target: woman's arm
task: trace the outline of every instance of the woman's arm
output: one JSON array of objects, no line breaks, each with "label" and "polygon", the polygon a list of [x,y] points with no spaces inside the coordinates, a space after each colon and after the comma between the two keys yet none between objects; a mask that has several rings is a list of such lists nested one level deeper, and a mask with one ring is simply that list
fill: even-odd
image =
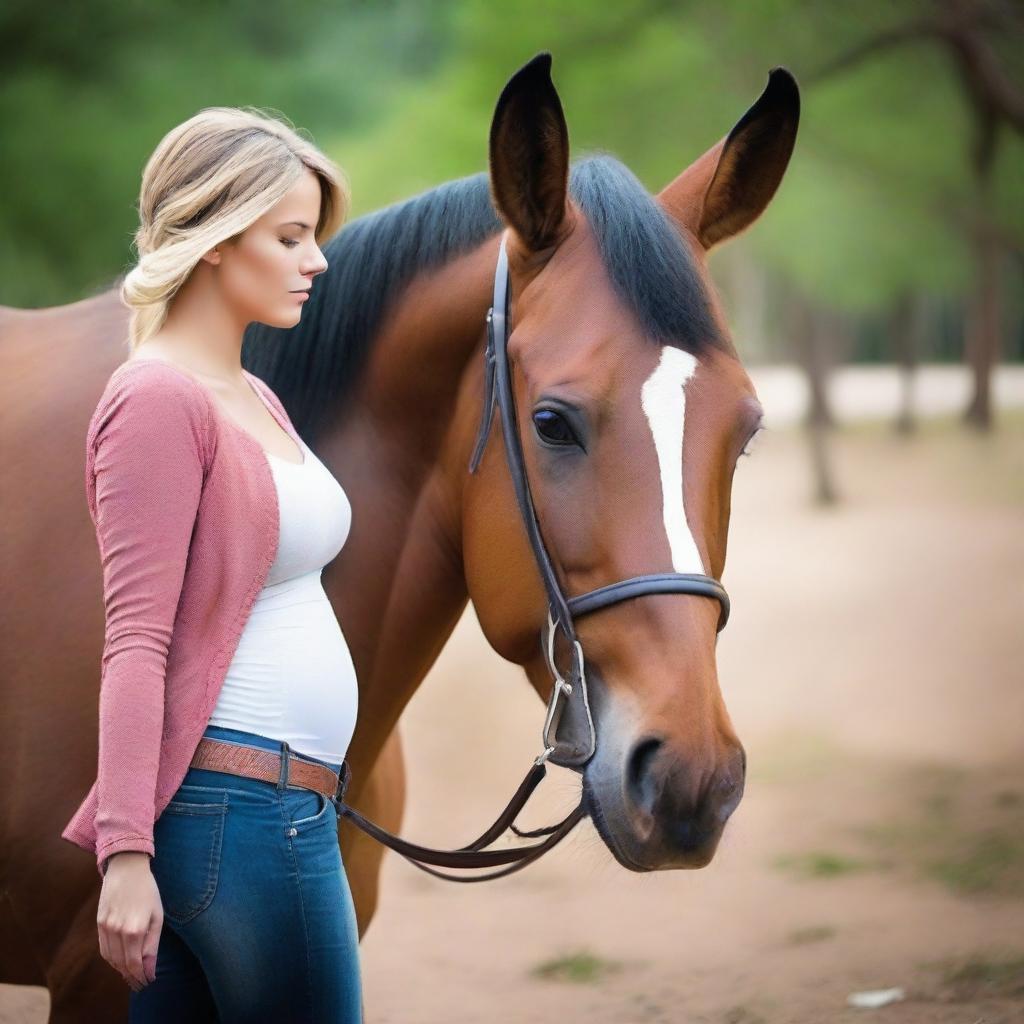
[{"label": "woman's arm", "polygon": [[96,830],[96,856],[102,874],[105,859],[126,849],[154,854],[155,791],[162,737],[166,662],[202,489],[209,410],[199,388],[176,371],[151,364],[124,372],[95,416],[88,435],[93,453],[94,518],[103,571],[105,638],[101,668]]}]

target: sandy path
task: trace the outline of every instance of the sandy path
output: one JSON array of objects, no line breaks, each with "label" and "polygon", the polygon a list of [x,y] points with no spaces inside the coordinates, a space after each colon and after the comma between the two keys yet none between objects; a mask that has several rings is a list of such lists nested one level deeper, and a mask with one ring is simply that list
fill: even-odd
[{"label": "sandy path", "polygon": [[[835,442],[843,506],[828,512],[810,508],[804,443],[796,433],[773,432],[737,472],[727,574],[735,613],[719,644],[721,685],[752,765],[747,794],[711,867],[697,872],[635,875],[617,866],[587,822],[550,857],[509,879],[465,888],[434,881],[391,854],[384,863],[386,899],[362,947],[372,1022],[571,1021],[711,1021],[738,1024],[853,1020],[872,1015],[891,1022],[1024,1020],[1024,961],[1000,974],[1000,955],[1024,956],[1024,700],[1021,621],[1024,610],[1024,449],[1019,421],[994,445],[936,424],[908,444],[892,441],[881,427],[862,427]],[[489,823],[537,751],[542,708],[518,674],[488,649],[470,612],[407,712],[404,729],[412,777],[406,835],[430,843],[457,845]],[[594,979],[583,983],[533,977],[533,967],[574,953],[594,957]],[[544,824],[576,802],[575,776],[554,768],[547,797],[528,820]],[[849,992],[904,987],[909,1000],[876,1012],[845,1008]],[[990,958],[977,966],[975,984],[945,984],[958,962],[975,954]]]}]

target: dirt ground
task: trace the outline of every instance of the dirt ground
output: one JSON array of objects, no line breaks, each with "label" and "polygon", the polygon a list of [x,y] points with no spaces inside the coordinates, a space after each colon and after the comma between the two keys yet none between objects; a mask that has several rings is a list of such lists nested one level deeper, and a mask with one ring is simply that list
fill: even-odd
[{"label": "dirt ground", "polygon": [[[746,794],[711,865],[699,871],[634,874],[616,865],[588,821],[538,864],[500,881],[461,887],[427,877],[393,853],[385,857],[382,906],[362,946],[368,1024],[515,1022],[774,1024],[875,1020],[889,1024],[1010,1024],[1024,1015],[1024,412],[1003,414],[999,435],[983,440],[946,419],[931,419],[911,439],[897,439],[882,423],[848,427],[830,439],[841,502],[828,510],[812,506],[806,441],[796,429],[769,430],[736,472],[726,582],[734,611],[718,646],[721,687],[750,762]],[[543,708],[516,668],[502,661],[485,643],[470,609],[402,721],[411,781],[404,836],[433,845],[459,846],[491,822],[538,752]],[[553,767],[525,823],[545,825],[577,802],[578,777]],[[0,1024],[45,1021],[46,992],[0,988]],[[878,1010],[850,1008],[850,993],[902,987],[906,998]]]},{"label": "dirt ground", "polygon": [[[711,865],[701,871],[634,874],[616,865],[588,821],[546,859],[507,879],[468,887],[433,880],[391,853],[385,860],[383,905],[362,946],[370,1022],[714,1022],[718,1024],[776,1024],[874,1019],[892,1024],[1024,1022],[1024,418],[1018,411],[993,441],[965,434],[949,420],[930,420],[912,440],[896,440],[881,423],[845,429],[832,443],[842,502],[828,511],[812,507],[805,441],[796,431],[769,432],[737,470],[726,574],[734,614],[718,645],[721,685],[751,766],[746,794]],[[429,843],[457,846],[489,824],[537,753],[543,710],[516,670],[489,651],[470,610],[402,721],[412,776],[405,836]],[[576,776],[553,768],[527,824],[545,824],[576,803]],[[906,999],[876,1011],[846,1007],[850,993],[903,987]]]}]

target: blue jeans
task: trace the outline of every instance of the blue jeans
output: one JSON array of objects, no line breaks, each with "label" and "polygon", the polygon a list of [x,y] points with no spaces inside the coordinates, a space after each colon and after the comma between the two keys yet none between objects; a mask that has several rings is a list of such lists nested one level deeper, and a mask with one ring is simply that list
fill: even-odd
[{"label": "blue jeans", "polygon": [[[191,766],[173,797],[154,825],[155,856],[150,863],[165,912],[154,981],[130,995],[129,1021],[133,1024],[160,1022],[303,1022],[359,1024],[362,1004],[356,915],[338,844],[336,802],[313,791]],[[280,751],[280,741],[245,731],[208,725],[204,736]],[[293,749],[291,753],[338,770],[340,766],[301,754]]]}]

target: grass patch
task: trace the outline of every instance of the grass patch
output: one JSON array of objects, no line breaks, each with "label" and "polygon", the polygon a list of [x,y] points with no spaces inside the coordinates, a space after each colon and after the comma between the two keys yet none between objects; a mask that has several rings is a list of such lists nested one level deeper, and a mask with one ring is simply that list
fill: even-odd
[{"label": "grass patch", "polygon": [[1019,789],[1007,787],[1003,779],[983,776],[958,780],[934,776],[923,780],[924,789],[900,819],[859,826],[853,830],[878,855],[884,857],[887,865],[941,885],[957,896],[1024,896],[1024,796]]},{"label": "grass patch", "polygon": [[933,821],[946,822],[951,818],[954,807],[954,803],[952,795],[946,792],[934,792],[925,797],[923,801],[923,808],[925,815]]},{"label": "grass patch", "polygon": [[723,1024],[767,1024],[765,1018],[759,1014],[742,1005],[737,1005],[726,1011],[723,1017]]},{"label": "grass patch", "polygon": [[1012,998],[1024,996],[1024,956],[1018,955],[995,956],[987,954],[975,954],[966,959],[946,960],[938,965],[942,973],[941,982],[946,998],[957,1001],[970,1001],[980,998]]},{"label": "grass patch", "polygon": [[565,981],[580,984],[590,984],[601,980],[605,977],[622,969],[622,963],[605,959],[586,951],[578,951],[545,962],[531,969],[530,973],[534,976],[547,980]]},{"label": "grass patch", "polygon": [[958,894],[974,894],[991,892],[998,889],[1004,891],[1021,889],[1019,878],[1013,878],[1014,870],[1022,861],[1022,851],[1020,841],[1002,832],[991,832],[976,839],[966,851],[930,861],[926,868],[928,874]]},{"label": "grass patch", "polygon": [[806,853],[784,855],[777,858],[774,862],[775,867],[801,878],[812,879],[835,878],[863,871],[871,866],[868,862],[829,851],[811,851]]},{"label": "grass patch", "polygon": [[836,929],[830,926],[819,925],[801,928],[792,931],[785,937],[788,944],[797,946],[818,943],[835,937]]}]

